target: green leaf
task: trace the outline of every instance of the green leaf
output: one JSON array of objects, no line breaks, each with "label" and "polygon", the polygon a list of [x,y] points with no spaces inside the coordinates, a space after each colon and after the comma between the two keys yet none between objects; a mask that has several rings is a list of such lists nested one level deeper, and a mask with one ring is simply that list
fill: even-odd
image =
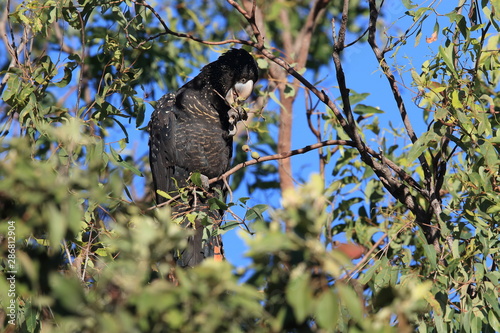
[{"label": "green leaf", "polygon": [[84,295],[82,285],[79,280],[70,276],[61,275],[59,272],[51,272],[49,278],[49,282],[52,288],[52,292],[55,297],[60,301],[62,306],[67,310],[72,312],[77,311],[83,305]]},{"label": "green leaf", "polygon": [[498,153],[492,144],[488,141],[484,141],[482,145],[480,147],[481,154],[485,157],[486,166],[496,167],[495,166],[499,164],[498,163]]},{"label": "green leaf", "polygon": [[447,333],[446,324],[445,324],[442,316],[437,314],[434,316],[434,320],[436,331],[439,333]]},{"label": "green leaf", "polygon": [[482,330],[482,321],[480,317],[476,316],[472,316],[471,321],[471,333],[483,333]]},{"label": "green leaf", "polygon": [[435,33],[437,35],[439,33],[440,29],[439,21],[437,20],[436,19],[435,24],[433,29],[433,33]]},{"label": "green leaf", "polygon": [[128,170],[132,172],[138,176],[143,177],[143,175],[141,171],[140,171],[134,166],[122,159],[122,158],[115,150],[111,145],[109,146],[111,154],[113,158],[119,165]]},{"label": "green leaf", "polygon": [[462,35],[465,39],[470,39],[469,30],[464,16],[455,12],[450,12],[452,13],[446,14],[450,20],[452,22],[456,23],[459,30]]},{"label": "green leaf", "polygon": [[413,4],[414,3],[410,0],[402,0],[402,2],[406,9],[411,9],[417,7],[417,5]]},{"label": "green leaf", "polygon": [[414,47],[418,46],[420,42],[422,35],[422,30],[420,26],[417,30],[415,38]]},{"label": "green leaf", "polygon": [[429,262],[431,267],[431,269],[435,270],[437,267],[437,258],[436,251],[433,245],[427,244],[422,244],[422,245],[425,255]]},{"label": "green leaf", "polygon": [[455,91],[452,92],[452,106],[456,109],[463,109],[462,99],[460,95],[460,92],[455,90]]},{"label": "green leaf", "polygon": [[27,305],[29,304],[29,305],[25,311],[25,316],[24,314],[26,326],[28,332],[37,332],[37,323],[39,315],[38,316],[38,311],[34,308],[33,307],[31,301],[29,301],[29,303],[27,301]]},{"label": "green leaf", "polygon": [[437,108],[434,117],[437,120],[442,120],[446,118],[448,116],[449,112],[446,108]]},{"label": "green leaf", "polygon": [[156,192],[161,196],[165,198],[170,200],[171,199],[173,198],[166,192],[161,190],[157,190]]},{"label": "green leaf", "polygon": [[370,94],[371,93],[361,93],[359,94],[353,91],[352,90],[349,96],[349,100],[351,104],[352,105],[356,104],[366,99]]},{"label": "green leaf", "polygon": [[281,109],[285,110],[285,108],[278,98],[277,97],[274,91],[271,91],[269,94],[270,98],[281,107]]},{"label": "green leaf", "polygon": [[222,231],[221,234],[222,234],[237,227],[241,225],[241,223],[237,221],[229,221],[231,222],[227,222],[218,228]]},{"label": "green leaf", "polygon": [[447,67],[456,79],[458,76],[455,68],[454,61],[454,48],[453,50],[454,44],[452,43],[447,47],[439,46],[439,54],[445,63]]},{"label": "green leaf", "polygon": [[[413,20],[416,21],[420,19],[426,12],[432,10],[431,8],[427,7],[421,7],[416,10],[415,13]],[[428,15],[425,15],[424,18],[425,19]]]},{"label": "green leaf", "polygon": [[488,322],[489,324],[495,332],[500,332],[500,322],[498,318],[498,317],[500,314],[498,312],[496,313],[492,310],[491,309],[488,313]]},{"label": "green leaf", "polygon": [[196,186],[201,187],[203,187],[202,179],[201,178],[201,174],[198,172],[193,172],[190,177],[190,181]]},{"label": "green leaf", "polygon": [[316,304],[316,319],[320,327],[324,328],[328,330],[332,330],[336,327],[339,315],[339,303],[337,297],[331,290],[327,290],[320,295],[318,300]]},{"label": "green leaf", "polygon": [[497,315],[500,315],[500,306],[498,300],[498,296],[494,291],[494,287],[492,288],[486,288],[485,292],[484,293],[484,298],[486,302],[493,310]]},{"label": "green leaf", "polygon": [[289,83],[288,82],[285,86],[284,92],[284,96],[287,98],[294,97],[296,93],[295,89],[293,85]]},{"label": "green leaf", "polygon": [[358,296],[354,290],[350,286],[339,283],[336,285],[339,293],[340,303],[343,307],[347,308],[349,314],[356,322],[361,323],[363,322],[363,311],[362,304]]},{"label": "green leaf", "polygon": [[227,210],[228,207],[226,203],[217,198],[210,198],[208,201],[208,202],[210,206],[210,210],[217,210],[215,209]]},{"label": "green leaf", "polygon": [[383,111],[377,108],[363,104],[357,104],[354,109],[353,112],[360,115],[363,114],[379,114],[384,113]]},{"label": "green leaf", "polygon": [[71,82],[72,78],[72,69],[71,69],[66,66],[64,68],[64,74],[63,78],[59,81],[58,82],[54,82],[54,86],[55,85],[60,88],[65,87]]},{"label": "green leaf", "polygon": [[143,124],[145,117],[145,115],[146,107],[143,99],[132,95],[132,99],[134,103],[134,112],[136,119],[136,128],[138,128]]},{"label": "green leaf", "polygon": [[245,220],[253,220],[259,218],[260,220],[264,220],[263,213],[265,211],[268,209],[268,205],[262,204],[258,204],[248,209],[245,215]]},{"label": "green leaf", "polygon": [[258,58],[256,61],[257,62],[257,66],[261,69],[268,69],[269,67],[269,62],[262,58]]},{"label": "green leaf", "polygon": [[458,239],[454,239],[452,245],[452,254],[454,259],[456,259],[460,258],[459,241]]},{"label": "green leaf", "polygon": [[381,260],[375,260],[372,266],[360,277],[359,282],[359,283],[363,285],[368,283],[372,278],[375,273],[378,272],[379,267],[382,262]]},{"label": "green leaf", "polygon": [[440,138],[438,134],[433,131],[430,131],[426,132],[419,138],[417,140],[413,145],[408,153],[407,157],[408,161],[414,161],[428,149],[431,143],[433,143],[437,142]]},{"label": "green leaf", "polygon": [[287,286],[286,291],[286,297],[288,302],[291,306],[295,315],[296,319],[298,323],[302,323],[310,313],[313,298],[312,291],[310,288],[310,276],[306,273],[302,272],[291,279]]},{"label": "green leaf", "polygon": [[50,202],[45,208],[48,216],[50,216],[49,223],[49,227],[50,245],[55,246],[62,241],[66,233],[68,225],[67,220],[55,206],[53,202]]},{"label": "green leaf", "polygon": [[102,247],[104,248],[99,248],[95,251],[93,252],[97,255],[102,257],[106,257],[110,255],[112,252],[110,248],[108,247]]},{"label": "green leaf", "polygon": [[411,75],[413,80],[417,87],[423,87],[423,81],[419,74],[413,69],[411,69]]}]

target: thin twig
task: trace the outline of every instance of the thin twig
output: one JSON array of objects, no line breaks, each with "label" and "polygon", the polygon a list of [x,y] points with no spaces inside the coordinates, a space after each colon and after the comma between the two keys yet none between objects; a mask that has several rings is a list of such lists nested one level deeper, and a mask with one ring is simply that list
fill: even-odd
[{"label": "thin twig", "polygon": [[82,48],[80,60],[80,71],[78,81],[78,86],[76,103],[76,107],[75,114],[78,114],[79,110],[79,105],[83,87],[83,80],[85,69],[85,58],[86,48],[85,27],[83,19],[81,12],[77,11],[79,20],[81,25],[81,29],[80,33],[81,43]]},{"label": "thin twig", "polygon": [[229,39],[221,41],[208,41],[188,33],[182,33],[171,30],[162,18],[161,16],[152,6],[145,2],[141,1],[136,1],[134,0],[133,3],[144,7],[151,11],[158,20],[163,27],[165,31],[152,36],[143,41],[139,43],[135,46],[136,48],[140,47],[144,44],[159,37],[166,35],[171,35],[176,37],[189,39],[203,44],[210,45],[222,45],[236,43],[240,44],[253,45],[253,43],[245,40],[237,39]]},{"label": "thin twig", "polygon": [[267,161],[285,159],[295,155],[302,154],[323,147],[333,145],[339,145],[354,146],[354,142],[347,140],[328,140],[322,142],[310,145],[303,148],[298,149],[283,153],[270,155],[251,160],[246,161],[239,164],[235,166],[220,176],[213,178],[209,180],[209,184],[211,184],[229,176],[237,171],[242,168],[259,163]]},{"label": "thin twig", "polygon": [[357,273],[364,264],[371,259],[371,255],[382,243],[387,236],[387,233],[384,233],[380,238],[370,249],[364,256],[362,260],[357,263],[355,267],[354,267],[348,272],[344,278],[344,279],[348,279],[350,280],[355,273]]},{"label": "thin twig", "polygon": [[[379,13],[376,5],[375,0],[369,0],[370,11],[369,30],[368,41],[374,53],[377,60],[382,68],[384,74],[389,82],[393,95],[398,107],[399,112],[408,135],[413,144],[418,140],[418,138],[414,131],[406,110],[405,104],[403,100],[397,84],[397,82],[385,58],[385,51],[381,51],[378,46],[375,39],[376,29],[376,25]],[[418,158],[424,172],[425,179],[430,180],[432,176],[429,165],[423,154],[421,154]]]},{"label": "thin twig", "polygon": [[91,228],[89,232],[89,237],[85,251],[85,259],[82,272],[81,273],[81,281],[84,282],[85,282],[86,269],[88,265],[89,257],[90,250],[92,242],[96,239],[97,239],[97,234],[96,236],[93,240],[92,238],[92,235],[94,228],[93,222],[91,225]]},{"label": "thin twig", "polygon": [[[11,56],[11,60],[8,69],[20,66],[19,56],[24,49],[28,41],[28,38],[23,38],[22,37],[18,47],[16,45],[13,28],[9,18],[10,12],[10,1],[8,1],[5,10],[2,15],[0,22],[0,35],[8,52]],[[10,76],[10,72],[7,70],[6,74],[5,74],[0,83],[0,95],[2,94],[8,80]],[[5,28],[8,25],[10,31],[11,39],[11,44],[9,42]]]},{"label": "thin twig", "polygon": [[[288,158],[295,155],[303,154],[312,150],[318,149],[322,147],[334,145],[339,145],[352,146],[354,145],[352,141],[344,140],[328,140],[301,148],[284,153],[265,156],[257,159],[249,160],[241,163],[235,166],[229,170],[219,177],[215,177],[209,180],[208,183],[212,184],[221,180],[225,180],[231,175],[240,169],[248,166],[263,162]],[[167,201],[157,205],[147,208],[146,211],[165,206],[170,204],[180,198],[180,193]],[[226,185],[229,189],[229,187],[226,181]]]}]

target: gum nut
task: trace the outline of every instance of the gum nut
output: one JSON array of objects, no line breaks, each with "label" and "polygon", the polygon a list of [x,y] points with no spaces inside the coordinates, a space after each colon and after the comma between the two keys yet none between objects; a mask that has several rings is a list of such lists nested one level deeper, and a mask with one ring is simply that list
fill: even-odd
[{"label": "gum nut", "polygon": [[252,158],[256,159],[260,158],[260,157],[259,153],[255,152],[252,152],[251,155]]},{"label": "gum nut", "polygon": [[250,151],[250,149],[249,145],[246,145],[246,144],[242,146],[242,150],[246,152]]}]

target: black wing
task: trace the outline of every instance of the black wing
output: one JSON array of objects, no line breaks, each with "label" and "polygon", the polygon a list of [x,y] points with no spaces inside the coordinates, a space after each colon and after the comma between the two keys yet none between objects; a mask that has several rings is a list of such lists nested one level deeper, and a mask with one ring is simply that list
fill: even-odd
[{"label": "black wing", "polygon": [[[150,137],[149,142],[150,152],[149,156],[157,205],[166,202],[167,198],[157,193],[157,189],[167,193],[175,191],[177,186],[183,186],[185,180],[189,176],[189,172],[178,164],[179,161],[184,161],[184,157],[183,153],[186,147],[178,147],[176,140],[177,123],[175,111],[176,109],[175,105],[176,95],[172,93],[163,96],[158,102],[149,124],[149,129]],[[216,250],[222,251],[222,241],[220,235],[214,236],[209,234],[204,237],[204,233],[210,233],[210,230],[206,229],[201,225],[200,221],[196,221],[194,234],[187,238],[188,246],[182,251],[174,254],[177,264],[182,267],[193,267],[208,257],[213,257]],[[182,227],[187,227],[189,223],[186,221]]]},{"label": "black wing", "polygon": [[155,110],[152,115],[149,125],[150,139],[149,138],[150,162],[153,179],[153,184],[156,200],[156,204],[160,204],[168,200],[157,193],[157,189],[167,193],[175,190],[175,183],[173,179],[175,170],[175,165],[176,161],[175,154],[175,141],[176,117],[174,112],[175,98],[175,94],[170,93],[165,95],[159,100]]}]

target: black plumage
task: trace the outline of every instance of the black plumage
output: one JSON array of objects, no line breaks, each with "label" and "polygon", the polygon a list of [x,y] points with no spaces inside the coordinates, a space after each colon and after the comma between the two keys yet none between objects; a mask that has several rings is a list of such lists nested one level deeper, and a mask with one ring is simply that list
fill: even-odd
[{"label": "black plumage", "polygon": [[[232,137],[235,133],[235,124],[244,116],[238,104],[249,97],[258,78],[257,66],[252,56],[244,49],[231,49],[213,62],[205,66],[197,76],[183,86],[175,93],[166,94],[158,102],[149,124],[150,140],[150,162],[157,205],[168,201],[156,191],[160,190],[172,194],[177,188],[186,186],[188,177],[194,172],[198,172],[209,179],[220,176],[229,169],[232,153]],[[214,243],[220,242],[220,238],[211,235],[211,228],[204,228],[198,220],[194,226],[195,230],[194,235],[188,239],[188,248],[177,257],[177,264],[184,267],[191,267],[202,261],[205,257],[212,256]],[[211,184],[207,192],[214,194],[217,188],[224,191],[224,186],[222,182]],[[210,216],[216,225],[223,218],[221,213],[211,212]],[[203,198],[197,199],[190,204],[196,210],[200,208]],[[186,208],[173,208],[178,212]]]}]

